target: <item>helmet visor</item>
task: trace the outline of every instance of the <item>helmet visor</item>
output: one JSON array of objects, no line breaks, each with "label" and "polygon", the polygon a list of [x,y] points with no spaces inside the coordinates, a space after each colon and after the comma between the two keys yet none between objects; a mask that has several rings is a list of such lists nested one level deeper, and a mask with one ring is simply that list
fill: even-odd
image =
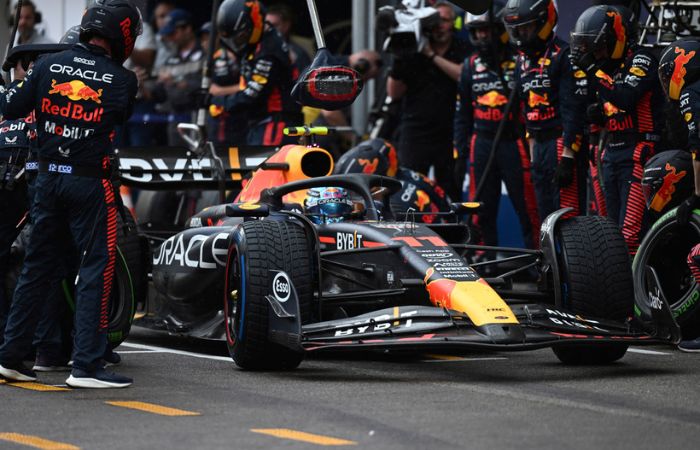
[{"label": "helmet visor", "polygon": [[532,42],[534,42],[538,37],[538,31],[537,20],[532,20],[527,22],[514,24],[506,23],[506,28],[511,41],[518,46]]},{"label": "helmet visor", "polygon": [[665,95],[672,100],[679,100],[680,94],[680,87],[674,90],[674,85],[672,85],[672,80],[675,69],[675,61],[670,61],[659,66],[658,70],[658,74],[661,85]]},{"label": "helmet visor", "polygon": [[240,54],[246,47],[248,45],[251,34],[251,30],[241,30],[231,35],[221,33],[221,42],[229,48],[235,53]]},{"label": "helmet visor", "polygon": [[570,36],[571,62],[585,71],[591,70],[594,66],[597,60],[602,59],[606,57],[606,49],[604,41],[598,34],[571,32]]}]

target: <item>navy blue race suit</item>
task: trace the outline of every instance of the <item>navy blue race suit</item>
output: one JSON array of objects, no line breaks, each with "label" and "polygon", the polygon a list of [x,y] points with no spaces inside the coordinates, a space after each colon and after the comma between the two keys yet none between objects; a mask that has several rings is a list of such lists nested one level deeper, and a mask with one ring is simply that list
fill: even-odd
[{"label": "navy blue race suit", "polygon": [[608,136],[602,160],[606,203],[608,215],[620,226],[630,253],[635,254],[648,224],[644,198],[641,185],[641,180],[645,163],[653,155],[656,143],[660,141],[663,119],[662,115],[664,102],[662,89],[657,74],[658,62],[651,50],[641,47],[633,47],[629,51],[623,63],[609,74],[599,69],[591,79],[605,118],[605,126]]},{"label": "navy blue race suit", "polygon": [[[700,159],[700,82],[696,82],[682,88],[680,97],[679,97],[681,113],[686,123],[688,131],[688,148],[692,154],[694,167]],[[700,286],[700,243],[692,249],[688,256],[687,262],[696,281]],[[695,174],[697,177],[697,169]]]},{"label": "navy blue race suit", "polygon": [[570,215],[579,215],[582,211],[580,200],[579,177],[575,175],[572,184],[561,188],[553,181],[564,147],[568,147],[577,153],[581,148],[583,136],[583,121],[584,103],[587,92],[584,86],[577,86],[573,68],[569,60],[569,47],[567,43],[555,36],[547,45],[544,51],[533,56],[520,53],[516,69],[516,76],[518,80],[528,136],[531,148],[532,174],[536,194],[539,215],[542,220],[555,210],[565,207],[571,207],[575,209]]},{"label": "navy blue race suit", "polygon": [[283,128],[303,123],[300,106],[292,100],[290,94],[292,86],[292,68],[288,47],[276,29],[268,29],[263,35],[262,39],[250,54],[243,56],[241,64],[241,91],[223,98],[214,98],[212,104],[219,106],[223,106],[225,110],[236,116],[245,115],[248,119],[247,125],[249,129],[247,140],[248,145],[279,145],[283,143],[295,143],[295,138],[284,138]]},{"label": "navy blue race suit", "polygon": [[115,191],[109,179],[110,163],[115,126],[127,122],[137,91],[136,76],[108,57],[103,49],[89,44],[77,44],[69,50],[40,57],[22,82],[14,86],[0,98],[0,110],[7,118],[22,117],[35,110],[37,122],[39,167],[31,213],[34,222],[31,236],[5,330],[5,341],[0,350],[0,364],[19,364],[31,344],[43,299],[50,286],[54,265],[61,259],[59,242],[67,238],[59,233],[68,226],[79,254],[84,255],[76,288],[74,368],[90,372],[98,370],[101,358],[105,354],[108,304],[114,272],[117,231],[117,213]]},{"label": "navy blue race suit", "polygon": [[[209,140],[218,145],[240,145],[246,143],[248,129],[247,124],[246,116],[244,112],[239,112],[238,115],[226,110],[222,107],[212,103],[209,108],[209,114],[207,118],[207,129]],[[212,78],[212,82],[220,86],[238,86],[240,78],[240,65],[235,56],[230,52],[225,49],[219,49],[214,55],[214,64]]]},{"label": "navy blue race suit", "polygon": [[[27,211],[26,202],[27,189],[20,172],[24,167],[25,161],[28,155],[30,143],[30,126],[23,120],[5,120],[0,123],[0,263],[0,330],[4,330],[12,296],[5,284],[6,275],[9,268],[11,246],[17,234],[17,226]],[[0,335],[0,344],[4,338]]]},{"label": "navy blue race suit", "polygon": [[[459,149],[464,158],[468,153],[470,164],[470,200],[475,201],[476,188],[481,179],[488,161],[499,125],[504,116],[510,91],[515,88],[515,59],[511,53],[502,60],[500,69],[496,70],[491,62],[474,53],[464,61],[458,87],[460,102],[457,112],[463,125],[461,131],[468,139],[466,148]],[[524,127],[516,120],[518,116],[516,107],[511,112],[489,173],[479,199],[485,203],[474,223],[479,227],[484,245],[498,245],[497,230],[497,219],[501,194],[501,183],[505,183],[509,195],[519,219],[524,241],[530,249],[536,246],[532,235],[540,229],[534,190],[531,180],[529,152],[524,143]]]}]

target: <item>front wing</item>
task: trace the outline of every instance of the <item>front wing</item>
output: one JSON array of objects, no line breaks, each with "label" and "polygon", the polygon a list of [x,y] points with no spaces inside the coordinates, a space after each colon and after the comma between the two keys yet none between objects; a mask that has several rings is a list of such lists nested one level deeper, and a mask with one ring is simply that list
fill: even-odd
[{"label": "front wing", "polygon": [[[474,326],[466,315],[458,312],[433,307],[417,306],[406,306],[390,308],[350,318],[312,324],[302,326],[298,339],[292,339],[287,335],[286,344],[301,349],[308,352],[371,349],[422,350],[501,350],[514,351],[531,350],[565,344],[618,343],[646,345],[674,342],[679,339],[677,327],[670,316],[664,319],[668,326],[661,326],[658,320],[656,330],[643,330],[635,326],[631,320],[624,323],[591,319],[569,313],[548,305],[530,304],[513,306],[512,309],[520,323],[513,325],[492,325],[487,329]],[[295,320],[287,316],[286,320]],[[496,326],[503,330],[494,330]]]}]

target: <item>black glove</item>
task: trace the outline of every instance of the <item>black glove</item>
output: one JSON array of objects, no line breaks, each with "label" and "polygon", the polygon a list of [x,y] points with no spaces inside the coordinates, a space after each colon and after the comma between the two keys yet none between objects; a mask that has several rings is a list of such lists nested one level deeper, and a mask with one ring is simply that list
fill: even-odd
[{"label": "black glove", "polygon": [[693,194],[687,199],[682,202],[678,207],[676,213],[676,217],[679,225],[684,226],[688,224],[694,209],[700,209],[700,196]]},{"label": "black glove", "polygon": [[575,166],[575,159],[571,157],[562,156],[553,178],[553,182],[557,184],[560,188],[564,188],[568,186],[573,182]]}]

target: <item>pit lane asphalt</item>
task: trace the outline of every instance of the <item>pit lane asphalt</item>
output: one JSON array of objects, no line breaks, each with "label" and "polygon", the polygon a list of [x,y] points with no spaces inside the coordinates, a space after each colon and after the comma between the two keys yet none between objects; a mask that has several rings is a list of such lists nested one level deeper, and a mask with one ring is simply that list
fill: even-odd
[{"label": "pit lane asphalt", "polygon": [[[30,448],[16,442],[31,443],[39,448],[76,448],[49,446],[61,443],[87,449],[195,448],[202,449],[310,449],[333,445],[344,448],[402,449],[641,449],[654,448],[697,449],[700,435],[700,354],[684,354],[669,347],[635,348],[620,362],[606,367],[569,367],[559,364],[550,349],[513,353],[468,353],[458,358],[438,355],[390,356],[373,354],[305,359],[300,368],[288,373],[256,373],[237,370],[228,358],[224,344],[191,341],[135,328],[126,344],[119,348],[124,361],[117,371],[135,378],[135,385],[125,390],[73,390],[44,392],[0,384],[0,449]],[[67,373],[40,374],[39,383],[63,386]],[[112,401],[149,403],[151,412],[113,405]],[[167,416],[174,407],[183,415]]]}]

